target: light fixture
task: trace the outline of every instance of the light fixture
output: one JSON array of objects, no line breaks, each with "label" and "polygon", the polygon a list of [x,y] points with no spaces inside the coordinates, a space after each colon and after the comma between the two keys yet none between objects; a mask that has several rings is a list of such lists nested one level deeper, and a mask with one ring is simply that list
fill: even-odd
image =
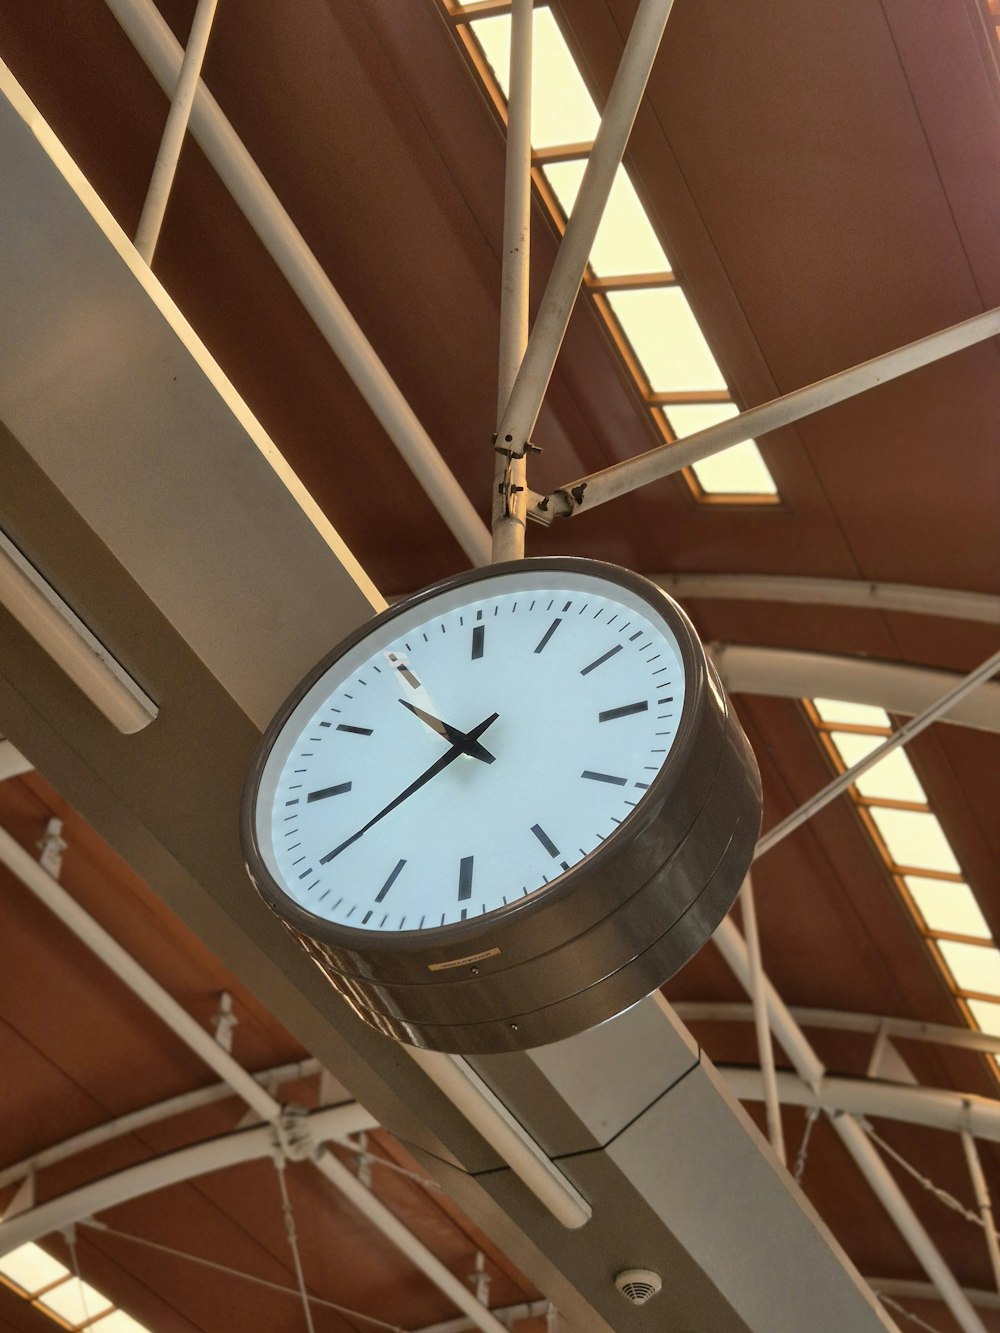
[{"label": "light fixture", "polygon": [[0,532],[0,602],[116,728],[125,735],[138,732],[155,719],[159,711],[156,705],[4,533]]}]

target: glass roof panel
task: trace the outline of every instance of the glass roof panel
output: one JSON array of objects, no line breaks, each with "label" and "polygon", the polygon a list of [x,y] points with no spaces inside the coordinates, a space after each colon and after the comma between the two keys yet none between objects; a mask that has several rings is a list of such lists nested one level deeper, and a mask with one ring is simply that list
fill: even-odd
[{"label": "glass roof panel", "polygon": [[938,946],[957,985],[961,989],[1000,995],[1000,952],[993,945],[985,946],[940,939]]},{"label": "glass roof panel", "polygon": [[[590,261],[594,273],[601,277],[669,271],[670,262],[657,237],[625,169],[619,166],[603,217],[597,233]],[[570,215],[582,181],[586,165],[583,159],[546,164],[544,172],[566,217]]]},{"label": "glass roof panel", "polygon": [[0,1257],[0,1272],[30,1294],[69,1275],[69,1270],[36,1244],[28,1243]]},{"label": "glass roof panel", "polygon": [[890,721],[887,713],[879,707],[845,701],[822,698],[814,698],[812,702],[819,716],[824,722],[889,728]]},{"label": "glass roof panel", "polygon": [[98,1291],[88,1283],[73,1278],[47,1292],[38,1299],[38,1304],[55,1313],[71,1324],[79,1324],[111,1308],[112,1303]]},{"label": "glass roof panel", "polygon": [[131,1316],[120,1310],[115,1310],[94,1325],[94,1333],[148,1333],[146,1326],[141,1324]]},{"label": "glass roof panel", "polygon": [[[902,749],[895,749],[871,769],[857,778],[855,784],[861,795],[874,799],[887,799],[927,804],[927,798],[907,756]],[[884,738],[858,733],[833,731],[830,736],[848,768],[863,759],[884,742]]]},{"label": "glass roof panel", "polygon": [[1000,1036],[1000,1004],[996,1004],[986,1001],[972,999],[967,1002],[978,1025],[982,1031],[995,1036]]},{"label": "glass roof panel", "polygon": [[[547,7],[534,9],[532,67],[532,144],[535,150],[594,140],[599,123],[599,114],[553,15]],[[509,13],[470,20],[470,26],[481,46],[505,98],[508,94],[511,20]]]},{"label": "glass roof panel", "polygon": [[653,391],[695,391],[727,388],[725,382],[683,292],[677,286],[609,292],[607,298],[643,368]]},{"label": "glass roof panel", "polygon": [[960,868],[936,817],[928,813],[872,807],[869,811],[892,858],[897,865],[960,874]]},{"label": "glass roof panel", "polygon": [[989,927],[970,888],[966,884],[915,876],[904,876],[904,880],[929,930],[973,936],[985,939],[992,938]]},{"label": "glass roof panel", "polygon": [[[777,494],[777,488],[755,442],[749,439],[693,466],[693,471],[704,491],[710,494]],[[671,428],[677,438],[683,438],[738,415],[738,408],[732,403],[670,405],[666,410]]]}]

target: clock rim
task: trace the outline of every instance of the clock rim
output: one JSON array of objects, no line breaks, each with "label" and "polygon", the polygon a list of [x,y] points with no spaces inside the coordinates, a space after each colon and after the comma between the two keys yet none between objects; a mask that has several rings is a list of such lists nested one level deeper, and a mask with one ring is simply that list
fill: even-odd
[{"label": "clock rim", "polygon": [[[446,578],[386,608],[346,636],[301,679],[272,718],[255,751],[241,800],[240,837],[247,874],[266,903],[288,926],[358,960],[344,974],[377,979],[379,961],[390,967],[404,959],[464,958],[476,951],[487,931],[502,948],[502,936],[521,930],[526,919],[557,909],[575,892],[578,881],[603,872],[606,863],[621,857],[623,850],[640,840],[683,775],[692,743],[697,739],[710,685],[704,648],[685,610],[667,593],[650,579],[610,562],[575,556],[540,556],[477,567]],[[259,845],[255,819],[257,798],[265,765],[295,708],[323,675],[364,640],[401,615],[460,587],[488,584],[492,579],[526,570],[579,573],[627,589],[664,617],[675,636],[684,672],[685,697],[673,745],[665,761],[637,805],[602,843],[564,872],[524,898],[468,920],[418,930],[376,931],[343,925],[315,915],[290,898],[268,869]]]}]

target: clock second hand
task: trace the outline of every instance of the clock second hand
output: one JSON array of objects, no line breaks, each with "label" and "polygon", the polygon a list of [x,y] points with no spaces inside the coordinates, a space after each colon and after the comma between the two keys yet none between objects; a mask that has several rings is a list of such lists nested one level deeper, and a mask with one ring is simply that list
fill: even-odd
[{"label": "clock second hand", "polygon": [[457,733],[458,739],[452,741],[451,748],[353,835],[320,859],[320,864],[327,864],[341,852],[358,840],[372,827],[463,754],[467,753],[466,746],[470,743],[476,743],[481,735],[497,720],[499,715],[495,712],[467,733]]}]

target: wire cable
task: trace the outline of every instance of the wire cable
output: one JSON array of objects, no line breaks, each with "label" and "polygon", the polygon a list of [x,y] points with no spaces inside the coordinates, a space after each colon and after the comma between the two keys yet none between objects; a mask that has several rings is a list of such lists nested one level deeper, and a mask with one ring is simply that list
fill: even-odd
[{"label": "wire cable", "polygon": [[310,1304],[309,1294],[306,1287],[298,1242],[297,1232],[286,1179],[286,1160],[284,1152],[278,1152],[274,1158],[282,1201],[282,1210],[286,1233],[292,1255],[308,1333],[315,1333]]}]

